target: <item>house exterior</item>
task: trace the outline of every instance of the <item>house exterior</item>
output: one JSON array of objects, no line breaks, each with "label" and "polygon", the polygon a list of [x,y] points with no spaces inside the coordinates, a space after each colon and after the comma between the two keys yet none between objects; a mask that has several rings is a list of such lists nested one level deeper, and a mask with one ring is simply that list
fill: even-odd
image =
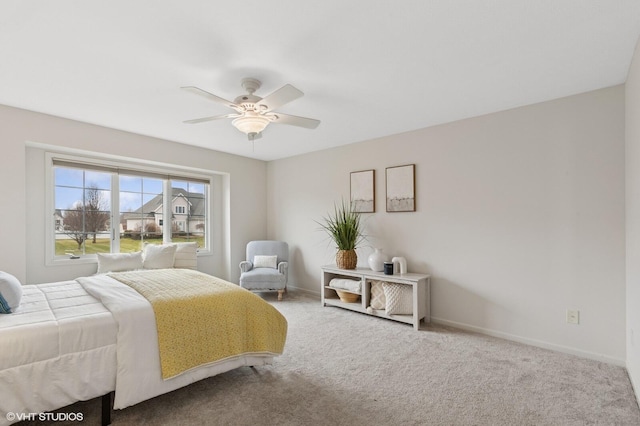
[{"label": "house exterior", "polygon": [[[173,232],[191,234],[203,234],[205,223],[205,199],[202,194],[189,192],[181,188],[172,188],[171,210],[172,214],[171,219],[172,228]],[[162,194],[159,194],[134,212],[121,213],[121,230],[125,233],[136,233],[140,232],[161,234],[164,223],[163,200]]]},{"label": "house exterior", "polygon": [[64,230],[64,218],[62,213],[60,209],[56,209],[54,213],[54,217],[55,229],[58,232],[63,232]]}]

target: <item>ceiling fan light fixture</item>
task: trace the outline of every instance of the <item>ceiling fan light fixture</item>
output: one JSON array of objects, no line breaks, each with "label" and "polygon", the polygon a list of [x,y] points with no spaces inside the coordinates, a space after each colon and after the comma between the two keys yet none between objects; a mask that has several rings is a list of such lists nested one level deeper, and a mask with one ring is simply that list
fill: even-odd
[{"label": "ceiling fan light fixture", "polygon": [[236,127],[240,131],[246,134],[255,133],[259,133],[263,131],[271,121],[268,118],[261,115],[246,114],[246,115],[237,118],[232,121],[232,125]]}]

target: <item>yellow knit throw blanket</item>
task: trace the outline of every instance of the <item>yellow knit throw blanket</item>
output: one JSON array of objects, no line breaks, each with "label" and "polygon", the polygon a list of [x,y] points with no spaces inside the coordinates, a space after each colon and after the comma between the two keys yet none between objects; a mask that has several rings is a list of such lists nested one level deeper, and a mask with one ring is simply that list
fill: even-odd
[{"label": "yellow knit throw blanket", "polygon": [[163,380],[170,378],[197,366],[227,359],[244,354],[282,354],[286,338],[287,320],[272,306],[256,295],[232,283],[197,271],[184,269],[161,269],[114,273],[109,276],[133,288],[150,302],[155,313]]}]

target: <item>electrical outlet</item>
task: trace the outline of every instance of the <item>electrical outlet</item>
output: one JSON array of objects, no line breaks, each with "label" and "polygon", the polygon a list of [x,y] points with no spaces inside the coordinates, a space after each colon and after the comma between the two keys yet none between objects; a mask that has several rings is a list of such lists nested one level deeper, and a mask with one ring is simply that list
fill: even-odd
[{"label": "electrical outlet", "polygon": [[579,324],[579,311],[577,310],[567,310],[566,315],[566,319],[567,323],[572,324]]}]

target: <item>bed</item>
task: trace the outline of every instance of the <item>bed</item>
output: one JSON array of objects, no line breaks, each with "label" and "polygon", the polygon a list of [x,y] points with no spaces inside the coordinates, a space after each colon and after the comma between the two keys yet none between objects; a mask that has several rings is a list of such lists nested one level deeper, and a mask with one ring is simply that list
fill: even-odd
[{"label": "bed", "polygon": [[[99,274],[70,281],[23,286],[21,304],[12,314],[0,316],[0,426],[20,421],[26,415],[54,410],[82,400],[103,397],[103,424],[110,421],[105,414],[105,401],[112,402],[113,409],[122,409],[205,378],[243,366],[259,366],[269,363],[284,350],[287,326],[286,320],[275,308],[256,295],[226,281],[192,270],[171,268]],[[196,299],[179,291],[177,295],[168,289],[198,288]],[[207,296],[215,306],[203,302],[200,294],[206,286]],[[180,328],[180,321],[191,323],[190,327]],[[201,283],[195,288],[190,283]]]}]

